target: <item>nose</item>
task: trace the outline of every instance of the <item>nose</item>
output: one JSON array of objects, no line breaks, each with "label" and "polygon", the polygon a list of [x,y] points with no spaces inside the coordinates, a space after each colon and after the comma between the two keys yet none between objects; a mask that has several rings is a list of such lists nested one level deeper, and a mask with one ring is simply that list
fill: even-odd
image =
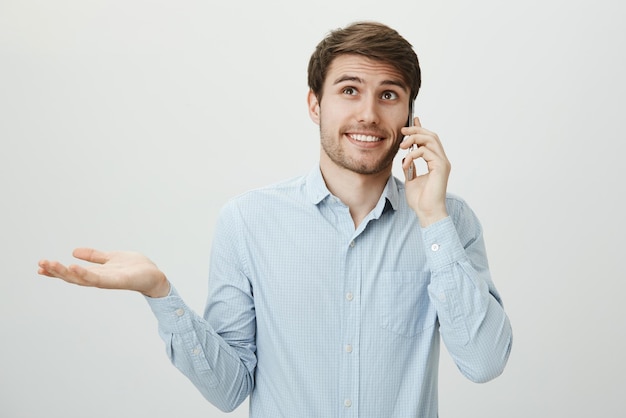
[{"label": "nose", "polygon": [[370,97],[361,99],[358,109],[357,117],[358,123],[369,124],[378,124],[379,120],[379,116],[377,104],[377,100],[374,98],[368,98]]}]

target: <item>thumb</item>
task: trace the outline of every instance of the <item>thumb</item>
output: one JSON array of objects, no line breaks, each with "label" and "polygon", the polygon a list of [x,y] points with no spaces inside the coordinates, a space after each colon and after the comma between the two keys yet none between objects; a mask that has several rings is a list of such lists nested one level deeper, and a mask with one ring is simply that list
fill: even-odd
[{"label": "thumb", "polygon": [[86,261],[94,263],[103,264],[109,261],[109,257],[107,253],[95,249],[89,248],[76,248],[72,254],[75,258]]}]

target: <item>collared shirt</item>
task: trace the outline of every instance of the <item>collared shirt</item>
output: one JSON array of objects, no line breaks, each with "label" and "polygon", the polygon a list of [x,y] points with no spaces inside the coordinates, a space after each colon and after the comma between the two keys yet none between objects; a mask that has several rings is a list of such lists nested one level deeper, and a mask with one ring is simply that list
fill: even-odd
[{"label": "collared shirt", "polygon": [[449,217],[422,229],[413,210],[407,205],[403,183],[391,176],[374,210],[355,228],[348,207],[328,191],[318,166],[305,176],[246,193],[230,201],[220,212],[213,240],[209,278],[210,293],[203,317],[192,312],[173,288],[169,297],[148,300],[158,322],[170,359],[195,385],[209,401],[225,412],[234,409],[249,396],[250,418],[412,417],[437,418],[437,388],[440,339],[462,373],[473,381],[483,382],[500,375],[507,361],[512,339],[511,327],[489,273],[482,232],[478,219],[463,200],[449,195],[446,201]]}]

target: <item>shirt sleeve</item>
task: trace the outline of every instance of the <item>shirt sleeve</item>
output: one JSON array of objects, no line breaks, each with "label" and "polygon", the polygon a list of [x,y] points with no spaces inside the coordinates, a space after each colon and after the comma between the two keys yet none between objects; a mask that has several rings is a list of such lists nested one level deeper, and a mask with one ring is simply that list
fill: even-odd
[{"label": "shirt sleeve", "polygon": [[463,201],[455,201],[459,204],[449,209],[450,216],[421,230],[431,272],[431,282],[428,289],[430,298],[437,311],[442,339],[460,371],[469,379],[476,382],[485,382],[494,378],[501,374],[508,360],[512,342],[512,331],[510,322],[503,308],[502,301],[491,279],[486,254],[481,225],[475,215]]},{"label": "shirt sleeve", "polygon": [[[207,307],[203,317],[199,316],[187,306],[173,286],[169,296],[162,298],[146,298],[159,323],[159,333],[165,344],[167,354],[171,361],[197,388],[208,401],[223,411],[231,411],[241,404],[251,392],[254,386],[254,370],[256,365],[255,346],[255,329],[254,306],[250,286],[237,267],[236,254],[233,250],[234,241],[224,223],[219,223],[214,240],[211,260],[210,283],[213,278],[211,299],[214,313]],[[230,319],[232,327],[227,331],[220,317]],[[225,316],[223,310],[229,311]]]}]

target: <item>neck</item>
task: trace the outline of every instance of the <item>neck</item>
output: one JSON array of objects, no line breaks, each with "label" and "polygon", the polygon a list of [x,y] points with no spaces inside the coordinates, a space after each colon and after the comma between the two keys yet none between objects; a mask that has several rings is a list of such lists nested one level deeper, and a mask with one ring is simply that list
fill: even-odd
[{"label": "neck", "polygon": [[321,170],[324,180],[329,191],[349,207],[354,224],[356,228],[377,204],[391,173],[391,167],[378,173],[372,174],[360,174],[338,166],[326,158],[322,158],[320,165]]}]

